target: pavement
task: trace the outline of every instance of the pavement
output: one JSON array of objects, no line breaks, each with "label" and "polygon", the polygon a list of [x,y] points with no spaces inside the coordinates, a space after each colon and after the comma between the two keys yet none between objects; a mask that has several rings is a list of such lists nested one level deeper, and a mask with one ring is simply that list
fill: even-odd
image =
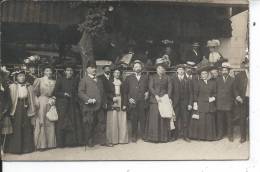
[{"label": "pavement", "polygon": [[71,161],[78,160],[245,160],[249,158],[249,143],[248,141],[242,144],[239,142],[239,138],[237,136],[233,142],[229,142],[227,138],[222,139],[224,140],[210,142],[204,141],[192,141],[188,143],[181,139],[173,142],[165,143],[150,143],[140,140],[136,143],[132,143],[119,145],[116,145],[112,147],[96,146],[92,148],[87,147],[85,151],[85,147],[65,148],[58,148],[41,152],[35,152],[27,154],[19,155],[9,154],[5,154],[3,158],[4,161],[55,161],[69,160]]}]

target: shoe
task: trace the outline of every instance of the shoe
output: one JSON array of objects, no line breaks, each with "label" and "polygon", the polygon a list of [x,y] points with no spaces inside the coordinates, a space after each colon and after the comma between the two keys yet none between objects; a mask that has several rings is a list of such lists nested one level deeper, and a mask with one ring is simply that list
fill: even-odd
[{"label": "shoe", "polygon": [[246,142],[246,139],[245,138],[241,138],[240,141],[240,143],[242,143]]},{"label": "shoe", "polygon": [[189,142],[190,142],[192,141],[188,138],[186,137],[185,136],[184,141]]},{"label": "shoe", "polygon": [[133,137],[132,140],[132,142],[136,143],[137,142],[137,138]]},{"label": "shoe", "polygon": [[234,139],[233,137],[229,137],[228,139],[231,143],[232,141],[233,143]]},{"label": "shoe", "polygon": [[103,144],[101,144],[101,146],[112,147],[113,147],[113,144],[107,143]]}]

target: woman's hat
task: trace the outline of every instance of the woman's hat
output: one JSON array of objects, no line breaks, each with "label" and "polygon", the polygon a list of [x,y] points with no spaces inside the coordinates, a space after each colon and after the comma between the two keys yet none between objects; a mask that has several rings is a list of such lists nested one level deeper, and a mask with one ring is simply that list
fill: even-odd
[{"label": "woman's hat", "polygon": [[209,65],[200,66],[202,67],[197,68],[197,73],[200,73],[204,71],[210,72],[209,71],[216,68],[216,66],[211,64],[207,64]]},{"label": "woman's hat", "polygon": [[224,68],[231,69],[231,65],[227,62],[223,62],[220,68]]},{"label": "woman's hat", "polygon": [[121,65],[115,65],[111,66],[111,71],[113,72],[117,70],[119,70],[121,72],[123,70],[123,66]]},{"label": "woman's hat", "polygon": [[207,47],[216,47],[220,46],[220,41],[216,39],[212,39],[214,40],[209,40],[207,43]]}]

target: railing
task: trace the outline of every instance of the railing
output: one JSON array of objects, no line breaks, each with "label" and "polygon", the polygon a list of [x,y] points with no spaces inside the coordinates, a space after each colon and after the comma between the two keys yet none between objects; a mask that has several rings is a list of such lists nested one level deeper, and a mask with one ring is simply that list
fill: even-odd
[{"label": "railing", "polygon": [[[64,70],[65,69],[59,68],[54,68],[54,75],[56,80],[59,77],[57,76],[61,76]],[[129,75],[130,74],[134,72],[128,67],[127,67],[123,69],[123,71],[122,75],[125,76]],[[238,73],[242,71],[244,71],[244,69],[240,68],[233,68],[231,71],[231,75],[234,76]],[[9,65],[5,65],[9,71],[13,72],[15,70],[15,66],[19,66],[16,64],[7,64]],[[83,76],[83,70],[80,68],[76,68],[75,71],[76,71],[76,75],[80,77],[81,79]],[[171,74],[177,73],[176,72],[176,68],[174,67],[167,69],[166,73]],[[40,67],[37,67],[36,72],[37,76],[39,77],[43,76],[43,72],[41,71]],[[146,73],[148,75],[156,73],[156,71],[154,70],[144,70],[143,73]],[[98,75],[101,75],[102,73],[102,66],[98,66]]]}]

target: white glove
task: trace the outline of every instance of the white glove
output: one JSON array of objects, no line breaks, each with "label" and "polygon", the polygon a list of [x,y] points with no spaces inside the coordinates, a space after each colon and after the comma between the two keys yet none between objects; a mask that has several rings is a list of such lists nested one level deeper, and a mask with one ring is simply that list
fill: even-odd
[{"label": "white glove", "polygon": [[194,102],[193,106],[193,110],[198,110],[198,106],[197,102]]}]

